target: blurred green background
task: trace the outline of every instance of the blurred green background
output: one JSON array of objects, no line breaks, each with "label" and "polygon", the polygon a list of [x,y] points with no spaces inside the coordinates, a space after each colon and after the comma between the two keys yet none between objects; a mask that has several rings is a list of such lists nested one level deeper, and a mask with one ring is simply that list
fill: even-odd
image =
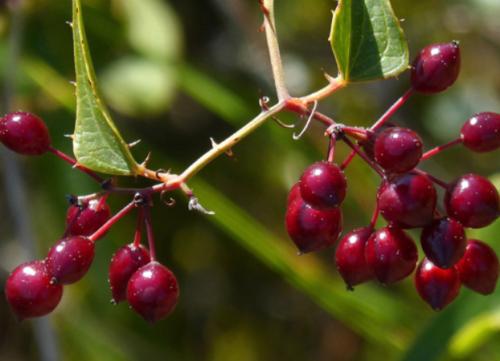
[{"label": "blurred green background", "polygon": [[[321,128],[315,124],[301,141],[292,141],[291,132],[270,122],[234,149],[235,156],[217,159],[190,182],[202,204],[218,213],[212,218],[189,212],[181,194],[173,194],[178,206],[169,209],[158,201],[153,213],[160,260],[176,273],[181,287],[181,300],[173,315],[151,327],[124,305],[111,306],[106,273],[111,254],[121,245],[132,241],[135,224],[133,216],[121,221],[99,244],[93,267],[83,281],[66,288],[62,303],[44,323],[29,321],[18,323],[0,297],[0,360],[211,360],[215,361],[290,360],[405,360],[500,360],[500,290],[487,298],[462,289],[460,297],[442,313],[435,313],[417,297],[411,278],[388,288],[371,283],[348,293],[332,262],[333,250],[299,257],[283,227],[287,191],[308,164],[323,157],[327,147]],[[258,97],[274,94],[257,1],[249,0],[83,0],[83,9],[88,38],[101,88],[118,125],[128,141],[143,139],[133,152],[139,160],[152,150],[151,168],[170,168],[179,172],[210,147],[209,136],[220,141],[259,112]],[[500,111],[500,3],[496,0],[432,0],[410,1],[396,0],[392,2],[407,35],[412,57],[426,44],[457,39],[461,44],[463,64],[458,82],[446,92],[432,97],[416,95],[396,115],[393,121],[420,131],[428,148],[455,138],[462,123],[476,111]],[[71,1],[20,0],[24,22],[13,109],[29,110],[45,117],[55,146],[71,153],[70,135],[74,124],[73,71],[71,32],[66,22],[71,16]],[[277,0],[276,16],[288,83],[294,95],[302,95],[324,85],[323,71],[335,74],[335,63],[327,41],[333,0]],[[49,155],[33,159],[19,158],[28,201],[22,213],[31,224],[39,258],[62,235],[67,205],[64,194],[84,194],[98,190],[91,180]],[[399,79],[351,86],[321,103],[320,110],[345,123],[368,126],[408,88],[408,76],[404,73]],[[358,158],[348,169],[349,192],[344,206],[345,230],[367,224],[371,215],[378,179]],[[493,178],[499,186],[499,153],[477,155],[456,147],[422,165],[446,181],[471,171]],[[18,216],[8,206],[10,169],[4,165],[0,197],[0,277],[2,288],[9,271],[27,258],[15,227]],[[7,6],[0,11],[0,67],[2,79],[13,70],[6,62],[11,17]],[[500,252],[500,221],[468,236],[485,240]],[[117,211],[127,200],[116,195],[110,203]],[[131,179],[122,183],[141,187],[147,183]],[[340,148],[337,156],[342,159],[348,150]],[[282,116],[282,120],[293,121],[294,117]]]}]

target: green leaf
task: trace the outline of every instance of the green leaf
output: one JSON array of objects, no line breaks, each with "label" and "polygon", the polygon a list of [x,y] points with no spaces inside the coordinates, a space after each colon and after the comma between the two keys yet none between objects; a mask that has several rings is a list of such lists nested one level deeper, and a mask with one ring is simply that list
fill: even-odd
[{"label": "green leaf", "polygon": [[393,11],[389,0],[340,0],[333,16],[330,37],[331,46],[334,53],[339,71],[345,80],[351,82],[372,80],[396,76],[407,69],[409,56],[408,46],[398,20]]},{"label": "green leaf", "polygon": [[73,33],[74,55],[76,74],[76,95],[77,105],[75,130],[73,140],[73,150],[78,162],[83,165],[93,170],[107,174],[118,175],[133,175],[137,173],[138,166],[131,153],[127,144],[123,139],[102,101],[96,86],[95,74],[89,52],[82,18],[80,0],[73,0]]}]

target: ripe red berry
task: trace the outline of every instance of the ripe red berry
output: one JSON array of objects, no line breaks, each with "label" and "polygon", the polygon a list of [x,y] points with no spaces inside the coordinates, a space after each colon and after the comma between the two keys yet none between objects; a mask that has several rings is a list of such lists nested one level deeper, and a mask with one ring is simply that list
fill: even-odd
[{"label": "ripe red berry", "polygon": [[377,200],[380,211],[383,217],[389,222],[404,228],[422,227],[430,223],[433,219],[436,205],[437,195],[434,184],[424,175],[408,173],[397,177],[389,181],[383,183],[378,192]]},{"label": "ripe red berry", "polygon": [[446,194],[445,201],[447,211],[449,216],[454,218],[461,222],[465,227],[478,228],[484,227],[494,222],[498,217],[500,212],[498,191],[492,183],[487,179],[475,174],[466,174],[451,184]]},{"label": "ripe red berry", "polygon": [[21,319],[43,316],[53,311],[60,301],[63,291],[62,285],[55,285],[51,283],[51,277],[47,271],[44,261],[33,261],[19,265],[10,275],[6,282],[5,289],[6,298],[13,312]]},{"label": "ripe red berry", "polygon": [[387,129],[394,127],[395,127],[395,124],[389,122],[385,122],[387,123],[384,123],[378,128],[374,130],[370,129],[367,129],[367,139],[363,140],[360,140],[359,143],[368,157],[373,160],[374,158],[374,148],[375,142],[379,134]]},{"label": "ripe red berry", "polygon": [[343,171],[334,163],[324,161],[314,163],[305,170],[300,179],[300,191],[302,199],[311,206],[318,209],[327,209],[339,206],[345,198],[347,185]]},{"label": "ripe red berry", "polygon": [[483,242],[476,240],[469,240],[467,244],[465,254],[456,266],[457,271],[464,286],[484,295],[491,294],[495,289],[499,274],[499,261],[493,249]]},{"label": "ripe red berry", "polygon": [[425,258],[424,258],[417,269],[415,276],[415,285],[418,292],[422,299],[437,311],[442,309],[454,300],[459,294],[461,284],[457,272],[454,268],[446,269],[441,269]]},{"label": "ripe red berry", "polygon": [[104,199],[98,198],[86,202],[80,206],[76,205],[73,205],[68,208],[66,219],[66,223],[68,228],[68,235],[75,235],[90,236],[102,226],[111,216],[111,212],[109,207]]},{"label": "ripe red berry", "polygon": [[0,141],[8,148],[18,153],[26,155],[39,155],[45,153],[49,149],[51,142],[48,130],[43,120],[33,114],[25,112],[14,112],[6,115],[0,119]]},{"label": "ripe red berry", "polygon": [[367,264],[365,258],[365,245],[373,231],[372,227],[364,227],[352,231],[343,236],[339,242],[335,255],[335,260],[337,269],[341,275],[349,289],[352,289],[352,287],[367,281],[373,278],[373,271]]},{"label": "ripe red berry", "polygon": [[484,112],[475,115],[466,121],[461,130],[461,138],[464,146],[476,152],[487,152],[495,150],[500,147],[500,113]]},{"label": "ripe red berry", "polygon": [[289,235],[302,254],[313,251],[318,251],[332,245],[337,240],[342,228],[342,213],[339,208],[335,208],[322,210],[316,209],[307,204],[298,196],[296,200],[290,203],[287,208],[286,219],[286,227]]},{"label": "ripe red berry", "polygon": [[418,258],[417,249],[412,239],[402,230],[396,227],[386,227],[377,231],[370,236],[366,244],[365,251],[366,262],[373,271],[376,278],[383,284],[391,284],[403,279],[410,274],[415,268]]},{"label": "ripe red berry", "polygon": [[379,165],[385,170],[390,173],[404,173],[414,168],[419,162],[422,155],[423,142],[419,135],[412,130],[407,128],[393,127],[385,130],[378,135],[374,144],[374,158]]},{"label": "ripe red berry", "polygon": [[126,299],[126,295],[127,285],[130,278],[139,268],[150,262],[150,256],[148,250],[140,244],[137,248],[134,244],[129,244],[118,249],[112,257],[109,269],[109,281],[112,293],[113,302],[118,303]]},{"label": "ripe red berry", "polygon": [[294,184],[290,190],[287,199],[287,205],[288,205],[292,202],[298,197],[300,197],[300,183],[298,182]]},{"label": "ripe red berry", "polygon": [[432,44],[421,50],[420,54],[416,58],[413,63],[411,74],[411,82],[413,89],[419,92],[431,94],[443,91],[453,84],[459,75],[460,67],[460,52],[458,42],[454,41],[448,43]]},{"label": "ripe red berry", "polygon": [[94,256],[95,246],[94,242],[87,238],[79,236],[72,236],[63,239],[56,243],[49,251],[46,259],[47,269],[54,282],[60,284],[71,284],[81,279],[86,274],[92,263]]},{"label": "ripe red berry", "polygon": [[154,322],[164,318],[170,314],[176,306],[179,294],[178,283],[173,273],[166,267],[154,261],[141,267],[133,274],[128,283],[127,290],[127,299],[131,307],[145,319],[150,322]]},{"label": "ripe red berry", "polygon": [[449,218],[443,218],[434,221],[423,229],[421,235],[421,241],[422,247],[427,258],[440,268],[447,269],[455,265],[464,254],[466,245],[466,239],[463,226],[456,220]]}]

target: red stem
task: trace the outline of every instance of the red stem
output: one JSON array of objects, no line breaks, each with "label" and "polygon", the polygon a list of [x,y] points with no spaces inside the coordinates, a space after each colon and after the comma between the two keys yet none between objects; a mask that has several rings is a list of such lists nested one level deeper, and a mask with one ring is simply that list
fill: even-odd
[{"label": "red stem", "polygon": [[137,223],[134,238],[134,240],[133,244],[136,248],[140,246],[142,237],[142,227],[144,220],[143,209],[142,207],[138,209]]},{"label": "red stem", "polygon": [[76,160],[70,156],[63,152],[51,146],[49,146],[48,150],[59,158],[73,166],[75,168],[85,173],[91,177],[95,180],[100,184],[104,183],[104,179],[98,175],[93,171],[82,165],[78,164]]},{"label": "red stem", "polygon": [[385,178],[384,174],[375,163],[366,156],[366,155],[359,147],[346,137],[345,136],[341,139],[350,147],[376,172],[383,178]]},{"label": "red stem", "polygon": [[401,106],[404,105],[414,92],[413,88],[410,88],[398,99],[396,101],[376,122],[372,125],[371,130],[375,130],[381,127],[386,121],[390,119]]},{"label": "red stem", "polygon": [[340,167],[343,170],[347,168],[347,167],[351,162],[354,158],[356,154],[356,152],[355,150],[351,150],[350,154],[348,155],[342,163]]},{"label": "red stem", "polygon": [[426,176],[433,182],[446,190],[449,188],[449,183],[445,182],[434,176],[430,174],[429,173],[419,169],[414,169],[414,172]]},{"label": "red stem", "polygon": [[151,216],[150,209],[149,205],[145,205],[144,208],[144,216],[145,222],[148,241],[149,247],[150,257],[151,261],[156,261],[156,255],[155,242],[153,229],[151,221]]},{"label": "red stem", "polygon": [[94,242],[105,234],[113,225],[127,214],[134,208],[136,207],[135,201],[133,201],[128,204],[112,217],[93,234],[89,237],[90,240]]},{"label": "red stem", "polygon": [[335,152],[336,138],[335,136],[330,136],[330,138],[327,155],[327,161],[331,163],[334,161]]},{"label": "red stem", "polygon": [[461,137],[456,139],[442,145],[436,147],[428,151],[422,155],[421,160],[426,160],[438,154],[444,150],[449,148],[455,145],[463,143]]},{"label": "red stem", "polygon": [[370,223],[370,227],[372,230],[375,229],[376,224],[379,216],[380,210],[378,203],[377,201],[375,207]]}]

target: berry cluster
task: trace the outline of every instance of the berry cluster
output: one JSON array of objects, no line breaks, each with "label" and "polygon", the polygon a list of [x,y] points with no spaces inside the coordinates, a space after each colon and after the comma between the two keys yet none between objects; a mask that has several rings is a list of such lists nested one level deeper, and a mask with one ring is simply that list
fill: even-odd
[{"label": "berry cluster", "polygon": [[[132,202],[112,217],[107,201],[108,193],[81,197],[70,197],[70,206],[67,212],[66,229],[63,236],[49,251],[45,259],[28,262],[20,265],[13,270],[6,282],[5,289],[7,300],[14,313],[21,319],[43,316],[53,311],[60,301],[63,293],[63,286],[77,282],[87,273],[94,259],[96,241],[102,238],[113,224],[131,210],[135,208],[139,209],[138,223],[134,242],[121,248],[113,255],[109,269],[109,279],[113,302],[118,303],[127,299],[130,306],[147,321],[154,322],[167,316],[175,307],[179,293],[177,281],[173,273],[166,267],[156,261],[154,253],[154,243],[149,214],[149,201],[147,195],[138,193]],[[48,152],[52,152],[72,164],[77,165],[75,161],[52,147],[48,130],[43,121],[33,114],[23,112],[9,113],[0,120],[0,140],[5,146],[18,153],[28,155],[38,155]],[[145,222],[149,243],[149,250],[141,244],[141,230]],[[79,166],[80,169],[91,174],[95,178],[100,178],[89,170]],[[105,182],[105,188],[111,187]]]},{"label": "berry cluster", "polygon": [[[473,152],[485,152],[497,150],[500,146],[500,114],[485,112],[476,114],[464,123],[458,139],[424,153],[422,139],[416,132],[387,122],[396,109],[414,92],[429,94],[441,92],[453,84],[458,77],[460,65],[460,55],[458,42],[431,45],[423,49],[413,63],[411,74],[411,89],[380,119],[370,129],[350,127],[335,123],[326,132],[331,138],[327,160],[315,163],[308,167],[289,193],[286,220],[287,231],[301,253],[321,250],[334,244],[342,231],[342,214],[340,206],[346,195],[347,182],[343,171],[355,154],[363,158],[381,177],[376,199],[376,208],[370,225],[347,233],[339,240],[335,255],[337,269],[349,288],[373,279],[383,284],[392,284],[409,276],[416,268],[415,285],[420,296],[435,310],[440,310],[456,298],[462,285],[482,294],[490,294],[495,288],[499,272],[499,261],[493,250],[480,240],[467,239],[464,228],[482,228],[492,223],[500,216],[498,190],[489,180],[476,174],[464,174],[449,184],[417,168],[419,163],[456,144],[462,144]],[[340,140],[352,148],[351,156],[339,166],[333,162],[335,143]],[[425,256],[417,267],[418,253],[415,243],[405,230],[421,228],[420,242]],[[438,200],[435,184],[445,189],[444,211],[437,208]],[[375,229],[379,213],[388,222],[386,227]]]}]

